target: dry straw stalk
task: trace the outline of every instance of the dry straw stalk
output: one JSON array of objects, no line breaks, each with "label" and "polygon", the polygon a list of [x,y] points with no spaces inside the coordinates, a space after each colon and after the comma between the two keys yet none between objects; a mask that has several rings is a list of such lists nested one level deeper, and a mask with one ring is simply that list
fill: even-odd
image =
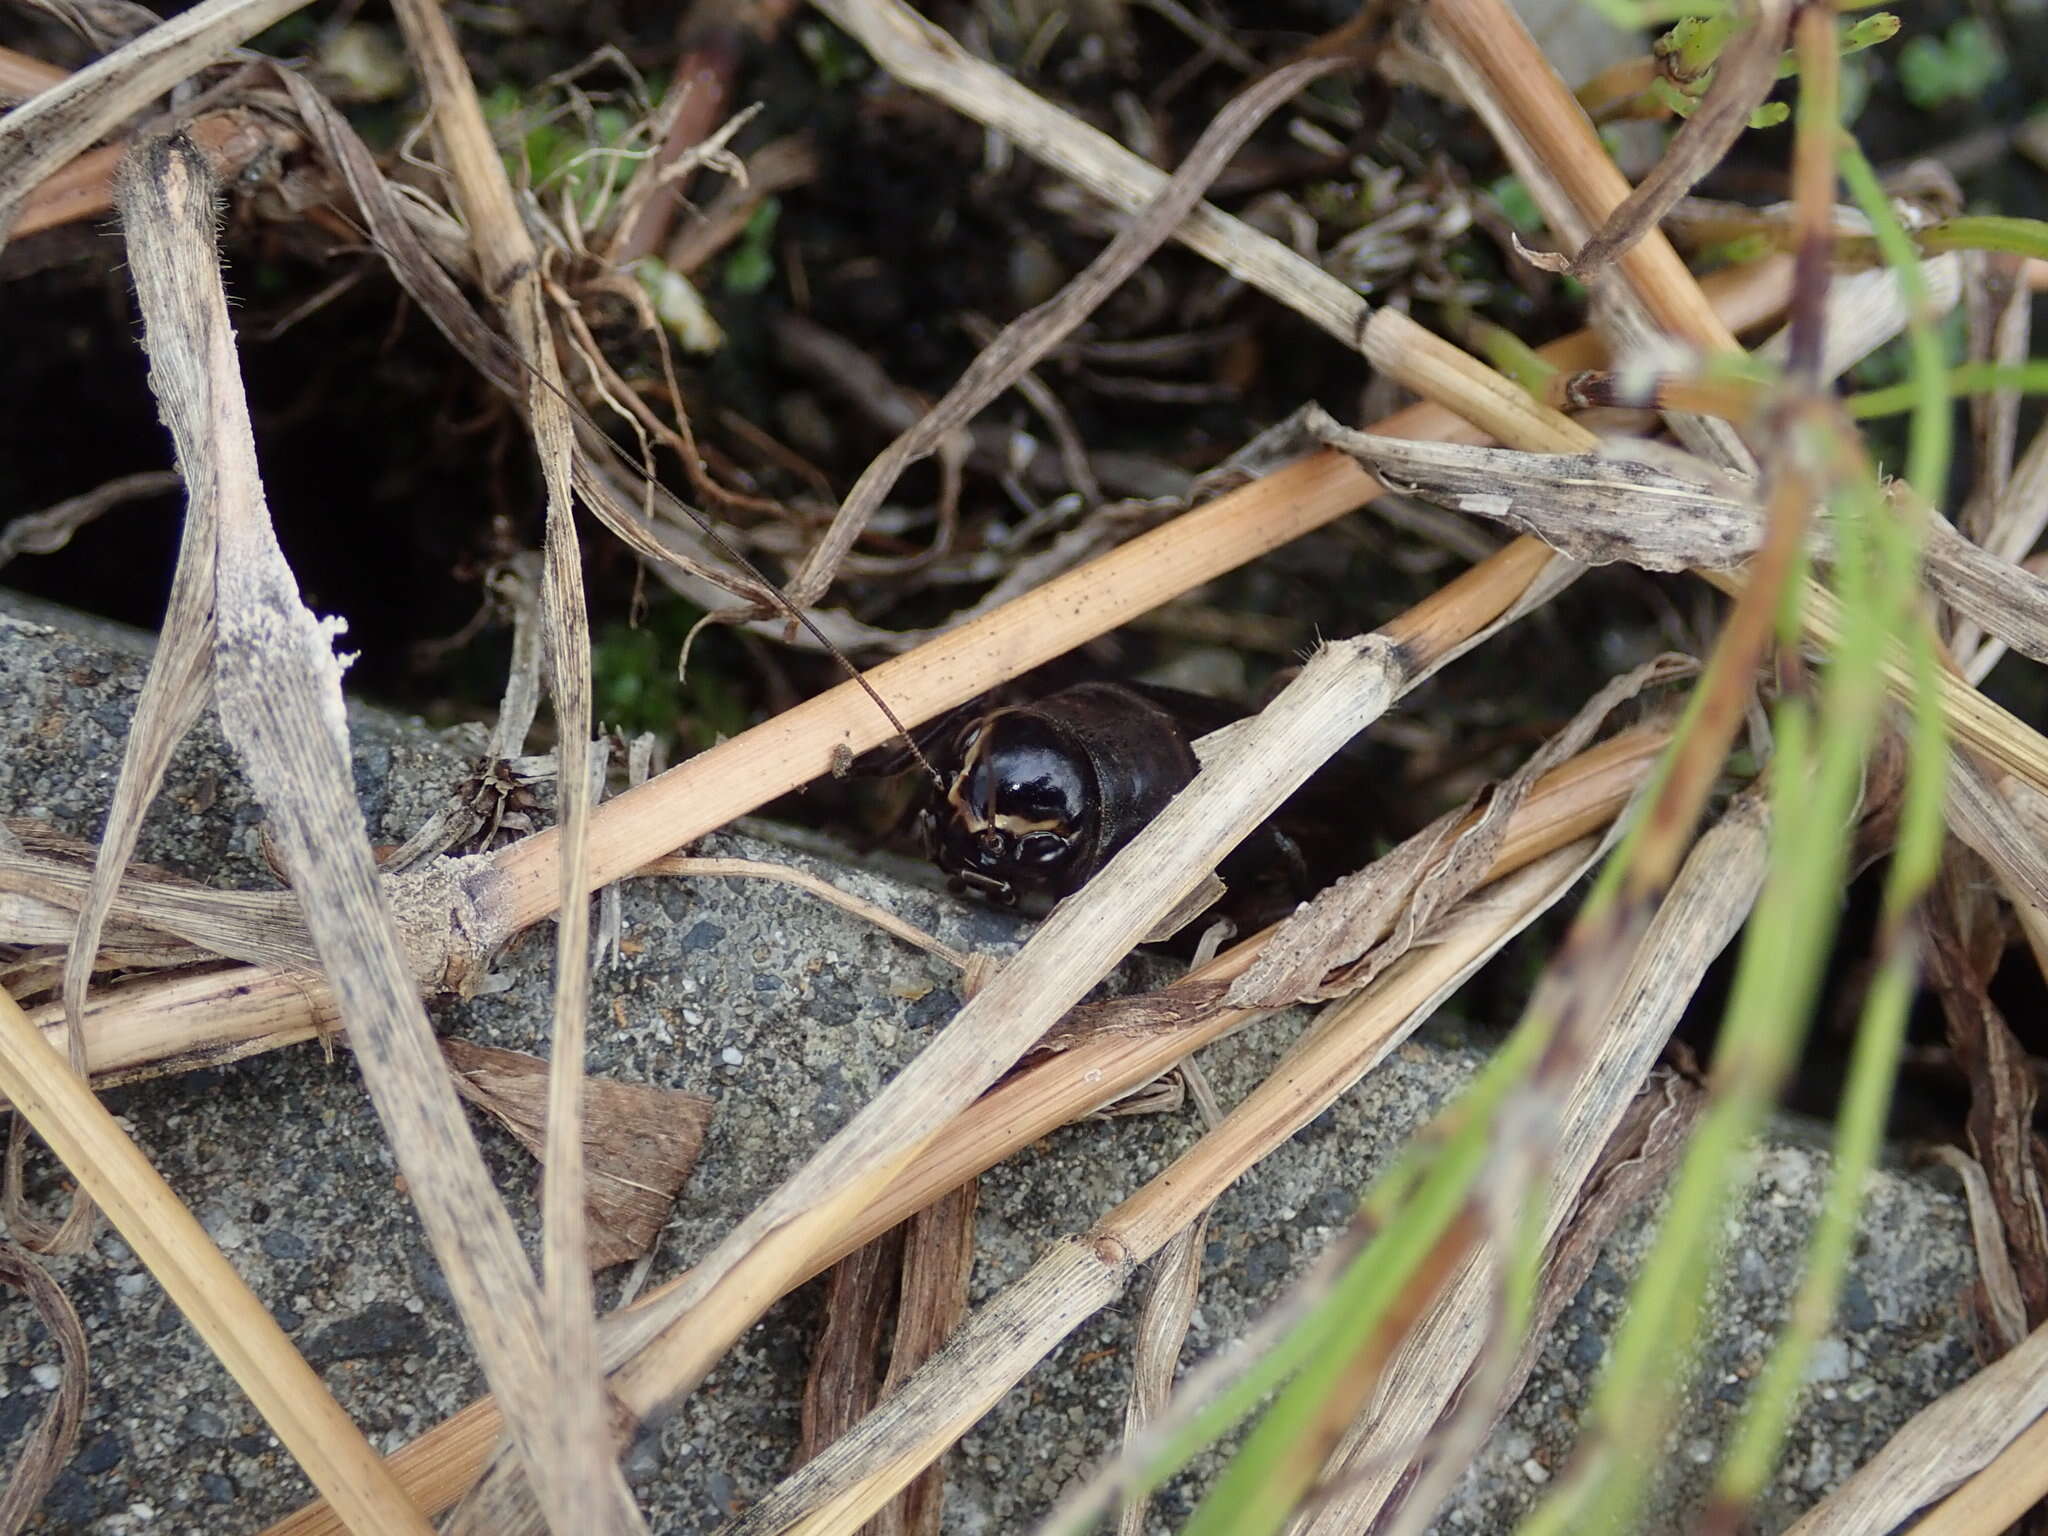
[{"label": "dry straw stalk", "polygon": [[[1239,1027],[1255,1014],[1226,1008],[1185,1029],[1091,1036],[1010,1076],[950,1123],[859,1216],[808,1256],[800,1282],[1009,1155],[1165,1070],[1183,1056]],[[1544,775],[1513,816],[1488,878],[1499,879],[1609,824],[1641,784],[1665,739],[1660,731],[1639,728],[1602,743]],[[484,1398],[392,1455],[394,1472],[422,1506],[438,1513],[468,1489],[498,1435],[496,1404]],[[264,1536],[330,1536],[337,1528],[325,1506],[311,1505],[273,1526]],[[1261,941],[1250,941],[1187,978],[1190,984],[1224,983],[1241,974],[1256,956]],[[627,1313],[643,1311],[688,1281],[687,1272],[666,1282]]]},{"label": "dry straw stalk", "polygon": [[290,1340],[187,1209],[84,1082],[36,1031],[10,996],[0,990],[0,1086],[96,1202],[245,1392],[351,1532],[429,1534],[432,1528]]}]

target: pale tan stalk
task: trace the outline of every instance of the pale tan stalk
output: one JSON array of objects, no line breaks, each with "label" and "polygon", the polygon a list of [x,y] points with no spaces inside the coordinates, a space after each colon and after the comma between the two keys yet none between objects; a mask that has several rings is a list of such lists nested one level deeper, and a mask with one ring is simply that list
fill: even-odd
[{"label": "pale tan stalk", "polygon": [[[1227,1008],[1185,1031],[1094,1037],[1012,1075],[960,1116],[853,1221],[810,1259],[801,1280],[809,1278],[919,1209],[1039,1138],[1153,1077],[1190,1051],[1221,1037],[1257,1015]],[[1639,728],[1602,743],[1546,774],[1513,816],[1492,872],[1499,879],[1607,825],[1639,787],[1666,738],[1660,730]],[[468,1488],[500,1433],[495,1402],[486,1397],[393,1454],[392,1464],[402,1484],[427,1508],[439,1513]],[[315,1503],[277,1523],[264,1536],[331,1536],[337,1529],[326,1507]],[[1264,935],[1219,957],[1188,980],[1221,983],[1240,975],[1256,956]],[[686,1271],[643,1298],[632,1311],[649,1306],[687,1281]]]},{"label": "pale tan stalk", "polygon": [[[560,741],[556,952],[543,1169],[542,1326],[548,1357],[535,1385],[548,1406],[549,1435],[525,1449],[552,1528],[558,1532],[641,1532],[646,1526],[612,1456],[610,1426],[598,1368],[585,1205],[584,1078],[589,987],[589,906],[581,876],[594,796],[588,753],[592,732],[590,640],[571,490],[574,429],[540,283],[540,256],[526,225],[447,16],[434,0],[395,0],[395,12],[432,107],[432,130],[460,208],[485,291],[496,301],[508,339],[525,368],[527,418],[547,490],[542,582],[552,696]],[[545,1484],[530,1459],[543,1453],[552,1465]]]},{"label": "pale tan stalk", "polygon": [[49,176],[176,84],[303,5],[306,0],[207,0],[156,26],[0,117],[0,250],[4,248],[24,200]]},{"label": "pale tan stalk", "polygon": [[[120,178],[123,226],[150,358],[150,374],[190,495],[173,599],[174,616],[152,664],[151,681],[172,665],[181,684],[146,724],[155,732],[189,724],[209,684],[223,733],[248,772],[331,985],[352,1028],[351,1040],[382,1123],[488,1378],[511,1399],[513,1435],[553,1506],[566,1506],[546,1447],[553,1410],[546,1389],[539,1292],[445,1072],[392,911],[392,891],[378,876],[348,769],[347,724],[332,634],[305,607],[268,519],[215,242],[216,188],[207,158],[186,136],[176,134],[139,140]],[[624,1488],[608,1458],[598,1469]]]},{"label": "pale tan stalk", "polygon": [[2048,1406],[2048,1325],[2036,1329],[2017,1347],[1914,1415],[1864,1467],[1787,1529],[1786,1536],[1861,1536],[1867,1532],[1892,1530],[1931,1500],[1950,1495],[1912,1527],[1917,1536],[1990,1536],[2002,1532],[2048,1492]]},{"label": "pale tan stalk", "polygon": [[[1441,36],[1486,81],[1489,105],[1513,123],[1515,135],[1570,198],[1581,218],[1580,228],[1562,232],[1579,246],[1629,198],[1632,188],[1602,146],[1594,127],[1514,11],[1500,0],[1432,0],[1425,13],[1425,24]],[[1665,332],[1717,353],[1739,351],[1735,338],[1704,298],[1697,281],[1660,231],[1650,230],[1615,259],[1620,274]],[[1512,138],[1503,145],[1514,153]]]},{"label": "pale tan stalk", "polygon": [[[907,722],[919,723],[1370,501],[1384,489],[1345,455],[1324,451],[1288,465],[1043,585],[1033,593],[876,668],[868,676]],[[599,807],[593,819],[593,884],[622,877],[654,853],[678,846],[829,770],[835,746],[856,752],[886,739],[887,726],[866,696],[844,685],[800,707],[808,713],[768,722]],[[151,1076],[151,1063],[202,1065],[230,1060],[312,1037],[338,1023],[331,1000],[318,979],[247,966],[206,978],[174,977],[92,994],[86,1006],[88,1062],[96,1075]],[[497,854],[479,897],[492,907],[488,947],[553,911],[552,832]],[[1746,329],[1776,314],[1788,289],[1789,261],[1778,258],[1709,282],[1732,324]],[[1472,628],[1462,612],[1469,587],[1420,603],[1407,617],[1409,636],[1427,651]],[[1395,413],[1372,428],[1383,434],[1474,441],[1474,431],[1452,411],[1424,401]],[[1597,358],[1596,339],[1584,331],[1540,349],[1539,355],[1567,367]],[[1520,583],[1548,563],[1540,546],[1525,540],[1510,558]],[[41,1010],[33,1017],[48,1031],[62,1026]]]},{"label": "pale tan stalk", "polygon": [[343,1529],[355,1532],[431,1534],[432,1527],[265,1308],[94,1093],[34,1029],[10,996],[0,991],[0,1086],[120,1232],[336,1511]]},{"label": "pale tan stalk", "polygon": [[1400,1043],[1502,945],[1568,889],[1597,853],[1598,840],[1585,838],[1499,883],[1449,918],[1428,944],[1410,952],[1354,997],[1331,1006],[1292,1053],[1210,1133],[1085,1233],[1059,1241],[1033,1269],[975,1312],[948,1350],[851,1431],[726,1528],[730,1536],[842,1536],[858,1529],[862,1521],[973,1424],[1078,1325],[1120,1295],[1133,1272],[1241,1175],[1329,1105]]},{"label": "pale tan stalk", "polygon": [[1912,1528],[1920,1536],[1997,1536],[2014,1528],[2024,1515],[2048,1494],[2048,1415],[2037,1418],[2001,1452]]}]

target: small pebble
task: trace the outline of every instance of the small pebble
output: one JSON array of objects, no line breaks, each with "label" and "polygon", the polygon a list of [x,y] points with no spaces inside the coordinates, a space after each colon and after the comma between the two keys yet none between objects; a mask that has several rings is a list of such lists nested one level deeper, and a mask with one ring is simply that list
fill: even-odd
[{"label": "small pebble", "polygon": [[1550,1470],[1532,1456],[1521,1464],[1521,1470],[1531,1482],[1540,1485],[1546,1483],[1550,1477]]},{"label": "small pebble", "polygon": [[743,1054],[738,1048],[727,1046],[721,1052],[721,1060],[724,1064],[735,1067],[743,1064],[745,1059]]}]

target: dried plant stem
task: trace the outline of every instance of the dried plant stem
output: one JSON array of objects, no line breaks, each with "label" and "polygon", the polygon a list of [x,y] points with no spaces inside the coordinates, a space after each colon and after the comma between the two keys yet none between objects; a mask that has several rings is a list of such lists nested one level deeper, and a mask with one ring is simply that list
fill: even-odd
[{"label": "dried plant stem", "polygon": [[36,1031],[10,996],[0,991],[0,1086],[100,1207],[249,1397],[350,1531],[365,1533],[406,1532],[427,1536],[433,1529],[325,1386],[194,1218],[90,1089]]},{"label": "dried plant stem", "polygon": [[0,249],[4,249],[24,200],[49,176],[171,87],[304,4],[306,0],[207,0],[152,28],[0,118]]},{"label": "dried plant stem", "polygon": [[589,976],[589,906],[581,879],[594,796],[588,756],[592,722],[590,640],[571,490],[574,430],[541,289],[538,252],[523,219],[447,16],[433,0],[396,0],[395,11],[432,105],[435,138],[462,210],[484,289],[497,301],[509,340],[525,367],[527,413],[546,488],[543,601],[553,700],[561,742],[558,896],[553,1013],[543,1160],[542,1328],[548,1357],[534,1384],[549,1404],[549,1488],[531,1463],[540,1446],[526,1452],[551,1525],[556,1531],[638,1532],[646,1527],[611,1454],[610,1427],[598,1367],[585,1205],[584,1082]]},{"label": "dried plant stem", "polygon": [[2048,1413],[2036,1419],[1995,1457],[1912,1527],[1917,1536],[1995,1536],[2010,1529],[2048,1493]]},{"label": "dried plant stem", "polygon": [[[1488,83],[1492,108],[1506,115],[1520,138],[1576,206],[1584,226],[1567,236],[1581,244],[1631,197],[1631,187],[1602,146],[1591,123],[1515,13],[1501,0],[1432,0],[1425,21]],[[1653,229],[1615,257],[1615,266],[1654,319],[1670,334],[1718,352],[1738,351],[1734,337],[1705,300],[1695,279],[1662,233]]]},{"label": "dried plant stem", "polygon": [[942,942],[876,904],[857,898],[818,876],[793,866],[765,861],[731,858],[670,856],[652,861],[636,873],[640,876],[729,877],[764,879],[787,883],[872,924],[904,942],[944,960],[964,971],[972,957]]},{"label": "dried plant stem", "polygon": [[729,1526],[730,1536],[765,1536],[785,1532],[830,1536],[853,1531],[923,1465],[942,1452],[1080,1323],[1121,1294],[1131,1274],[1243,1173],[1329,1105],[1400,1042],[1502,944],[1565,892],[1594,855],[1596,839],[1570,845],[1502,882],[1448,920],[1430,943],[1398,961],[1363,991],[1326,1011],[1295,1051],[1213,1131],[1084,1234],[1061,1241],[1027,1274],[978,1310],[948,1351],[858,1426]]},{"label": "dried plant stem", "polygon": [[791,603],[812,605],[824,594],[843,560],[903,471],[931,454],[1047,354],[1143,264],[1200,201],[1201,193],[1262,121],[1302,87],[1340,67],[1337,59],[1310,59],[1283,67],[1246,88],[1217,114],[1154,201],[1057,294],[1009,324],[930,410],[889,444],[860,476],[786,591]]},{"label": "dried plant stem", "polygon": [[[1332,451],[1311,455],[1187,514],[873,670],[869,678],[908,722],[921,722],[1378,497],[1384,488],[1345,455]],[[886,739],[888,727],[864,696],[845,684],[600,806],[593,818],[593,885],[626,876],[653,851],[678,846],[829,770],[836,745],[857,753]],[[86,1006],[87,1058],[96,1079],[114,1081],[229,1061],[306,1039],[339,1026],[332,1000],[319,978],[262,967],[245,967],[211,976],[164,978],[92,994]],[[478,897],[489,910],[484,950],[554,910],[554,834],[548,831],[495,857]],[[1709,281],[1731,324],[1745,329],[1770,318],[1783,303],[1791,263],[1777,258]],[[1454,412],[1424,401],[1374,424],[1381,434],[1471,441],[1475,434]],[[1465,597],[1454,594],[1421,603],[1406,619],[1424,648],[1451,643]],[[1540,349],[1544,358],[1577,367],[1597,357],[1597,340],[1583,331]],[[1525,541],[1514,558],[1526,581],[1529,567],[1541,568],[1540,547]],[[41,1010],[33,1017],[49,1032],[62,1025]]]},{"label": "dried plant stem", "polygon": [[261,799],[330,984],[351,1027],[353,1044],[376,1108],[488,1378],[514,1405],[507,1422],[553,1507],[567,1505],[547,1446],[555,1407],[548,1397],[538,1289],[445,1072],[397,931],[388,888],[379,880],[348,771],[347,728],[332,637],[305,608],[268,520],[214,240],[215,188],[205,157],[188,139],[175,135],[141,141],[123,171],[121,194],[124,231],[142,313],[152,377],[191,497],[173,602],[182,623],[167,630],[152,668],[152,683],[171,655],[183,687],[135,731],[188,724],[208,682],[223,726]]},{"label": "dried plant stem", "polygon": [[[1188,1053],[1230,1032],[1257,1015],[1248,1010],[1221,1009],[1178,1031],[1094,1036],[1012,1075],[956,1118],[868,1207],[808,1258],[804,1280],[1004,1158],[1154,1076]],[[1491,875],[1499,879],[1609,823],[1640,785],[1665,738],[1661,731],[1641,727],[1600,744],[1543,776],[1512,818]],[[486,1397],[392,1455],[399,1481],[426,1507],[438,1513],[467,1489],[500,1432],[495,1404]],[[1190,984],[1221,984],[1242,973],[1263,943],[1263,936],[1227,953],[1187,979]],[[276,1524],[264,1536],[330,1536],[337,1529],[325,1507],[315,1504]],[[663,1283],[626,1314],[646,1308],[688,1281],[688,1272]]]},{"label": "dried plant stem", "polygon": [[[1595,1046],[1578,1068],[1553,1085],[1561,1127],[1544,1200],[1544,1242],[1555,1243],[1602,1148],[1668,1039],[1704,972],[1745,920],[1762,879],[1764,847],[1760,808],[1752,803],[1740,807],[1697,842],[1643,937],[1608,1016],[1593,1031]],[[1509,1361],[1517,1341],[1490,1337],[1504,1256],[1496,1250],[1490,1260],[1476,1253],[1412,1337],[1399,1348],[1366,1416],[1353,1426],[1327,1477],[1342,1490],[1300,1525],[1304,1536],[1373,1528],[1387,1502],[1400,1492],[1411,1454],[1461,1395],[1458,1414],[1476,1414],[1483,1429],[1501,1405],[1466,1376]],[[1403,1515],[1426,1519],[1441,1497],[1443,1475],[1456,1476],[1462,1463],[1443,1455],[1423,1479],[1438,1484],[1433,1495],[1405,1494]]]},{"label": "dried plant stem", "polygon": [[[1106,135],[1044,100],[1014,78],[974,55],[898,0],[813,0],[814,6],[847,31],[896,79],[943,100],[957,111],[1004,134],[1024,150],[1117,207],[1134,212],[1156,199],[1165,187],[1167,174]],[[1346,345],[1353,345],[1371,307],[1340,280],[1285,245],[1204,203],[1197,206],[1175,232],[1176,238],[1243,281],[1282,300]]]},{"label": "dried plant stem", "polygon": [[1931,1500],[1950,1494],[1912,1528],[1942,1536],[1995,1536],[2048,1492],[2048,1379],[2048,1325],[2037,1329],[2008,1353],[1921,1410],[1840,1487],[1789,1527],[1785,1536],[1856,1536],[1894,1529]]}]

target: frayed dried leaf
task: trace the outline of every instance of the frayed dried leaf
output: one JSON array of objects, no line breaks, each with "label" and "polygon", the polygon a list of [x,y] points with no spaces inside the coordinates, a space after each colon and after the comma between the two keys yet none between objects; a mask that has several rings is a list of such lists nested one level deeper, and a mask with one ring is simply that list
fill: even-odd
[{"label": "frayed dried leaf", "polygon": [[1950,1047],[1968,1079],[1971,1097],[1966,1127],[1971,1150],[1989,1181],[2030,1327],[2048,1317],[2048,1149],[2032,1126],[2038,1090],[2024,1050],[1987,990],[2002,944],[1990,941],[1997,920],[1995,905],[1982,878],[1982,865],[1967,851],[1951,846],[1931,907],[1927,970],[1943,1009]]},{"label": "frayed dried leaf", "polygon": [[[319,959],[291,892],[220,891],[151,866],[130,863],[119,868],[121,880],[104,910],[110,921],[95,922],[94,966],[103,965],[109,946],[130,949],[152,947],[185,961],[222,957],[316,972]],[[0,914],[13,913],[27,925],[0,927],[10,938],[39,943],[76,941],[79,911],[93,892],[94,847],[30,820],[14,819],[8,825],[20,837],[21,853],[0,852]]]},{"label": "frayed dried leaf", "polygon": [[1330,886],[1288,921],[1249,970],[1232,984],[1226,1000],[1233,1007],[1266,1008],[1345,995],[1363,986],[1427,935],[1432,923],[1490,877],[1512,819],[1542,775],[1583,750],[1615,711],[1647,689],[1694,673],[1698,665],[1689,658],[1667,654],[1609,683],[1559,732],[1486,797],[1485,810],[1474,819],[1471,804],[1450,813],[1375,864]]},{"label": "frayed dried leaf", "polygon": [[[713,1103],[701,1095],[591,1075],[585,1079],[584,1144],[588,1177],[589,1254],[592,1271],[637,1258],[652,1247],[677,1195],[699,1159]],[[440,1045],[459,1092],[498,1121],[538,1159],[543,1150],[548,1063],[538,1056],[446,1038]]]},{"label": "frayed dried leaf", "polygon": [[0,1237],[0,1282],[23,1291],[50,1339],[55,1343],[60,1362],[58,1384],[35,1427],[22,1441],[11,1471],[0,1482],[0,1536],[13,1536],[25,1526],[72,1455],[86,1408],[88,1373],[87,1340],[76,1311],[39,1262],[19,1245]]},{"label": "frayed dried leaf", "polygon": [[[1630,444],[1628,459],[1607,453],[1545,454],[1387,437],[1345,428],[1317,407],[1302,413],[1302,427],[1316,440],[1349,454],[1391,488],[1458,511],[1504,523],[1585,564],[1629,563],[1655,571],[1732,569],[1753,554],[1762,542],[1763,518],[1751,483],[1673,451]],[[1938,516],[1930,521],[1924,564],[1929,587],[1960,613],[2031,659],[2048,663],[2048,582],[1966,540]],[[1825,554],[1825,535],[1815,534],[1816,551]]]}]

